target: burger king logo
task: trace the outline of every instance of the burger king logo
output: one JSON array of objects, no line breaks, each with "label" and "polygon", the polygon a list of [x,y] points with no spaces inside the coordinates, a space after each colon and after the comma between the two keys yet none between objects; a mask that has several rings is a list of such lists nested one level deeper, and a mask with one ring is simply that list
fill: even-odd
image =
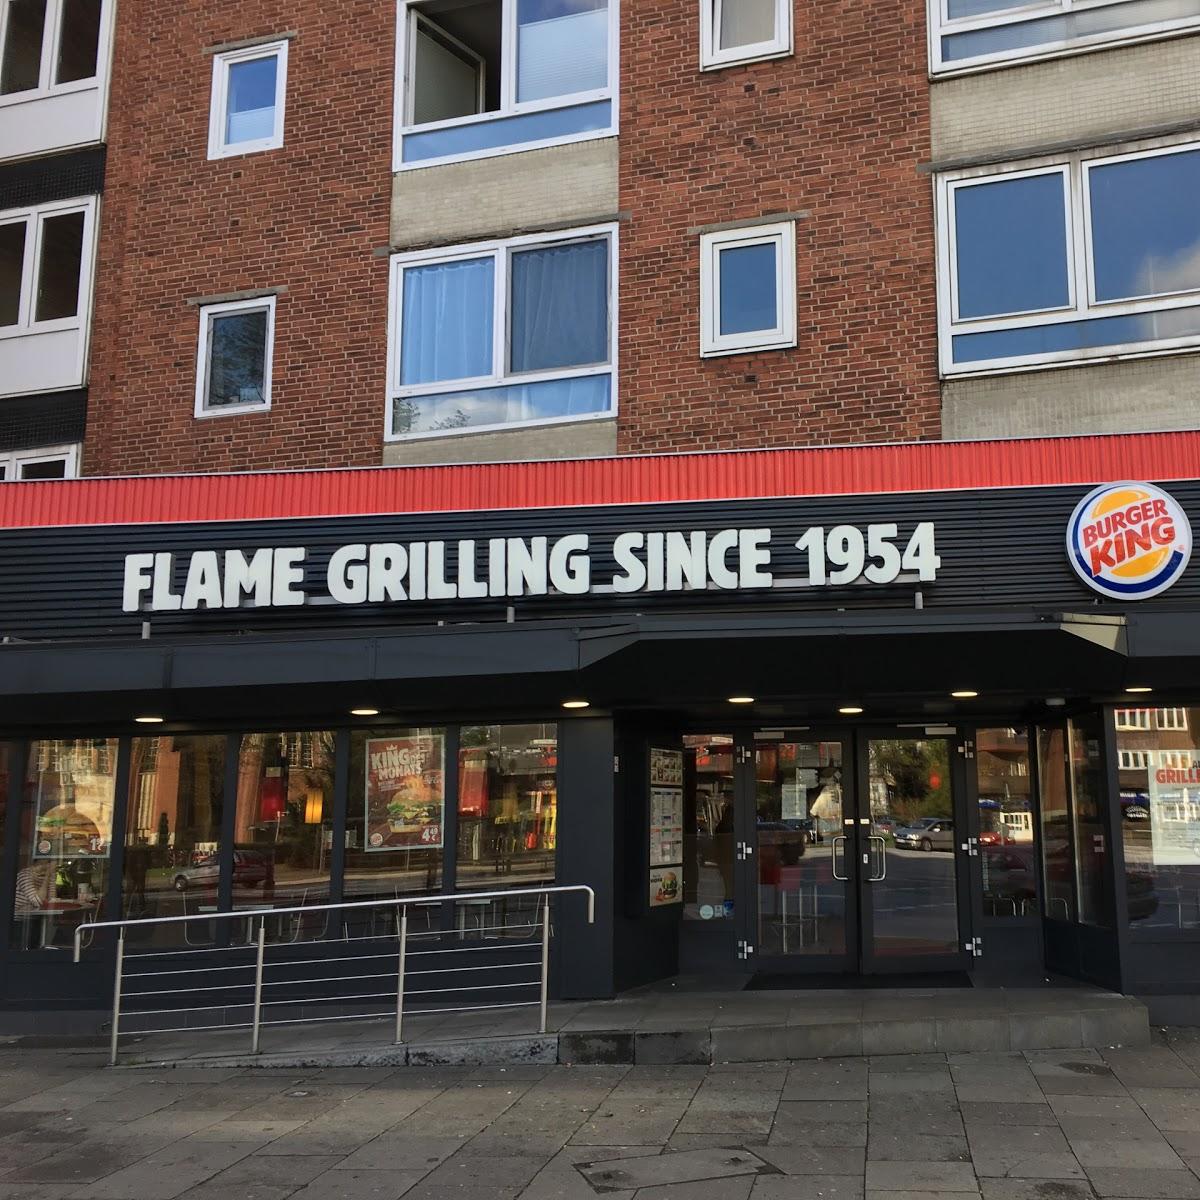
[{"label": "burger king logo", "polygon": [[1076,573],[1089,586],[1103,595],[1120,599],[1145,599],[1162,593],[1179,578],[1187,566],[1191,551],[1191,529],[1187,516],[1176,500],[1160,488],[1144,483],[1124,482],[1097,487],[1079,502],[1069,522],[1066,541],[1068,557]]}]

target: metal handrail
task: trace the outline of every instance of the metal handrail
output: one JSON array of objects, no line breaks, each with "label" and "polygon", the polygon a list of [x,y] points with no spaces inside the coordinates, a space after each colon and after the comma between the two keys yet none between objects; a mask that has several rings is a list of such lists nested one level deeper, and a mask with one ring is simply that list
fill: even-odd
[{"label": "metal handrail", "polygon": [[[400,918],[396,938],[398,943],[395,968],[396,996],[394,1036],[397,1044],[402,1043],[408,942],[408,920],[410,907],[531,896],[538,897],[541,919],[524,928],[535,929],[541,925],[541,954],[539,963],[507,964],[511,966],[539,966],[539,1031],[544,1034],[547,1028],[550,935],[550,898],[553,894],[586,893],[588,924],[595,924],[595,892],[589,885],[577,884],[505,889],[486,892],[460,892],[429,896],[403,897],[284,907],[270,907],[168,917],[82,923],[74,933],[74,962],[80,962],[83,932],[104,929],[118,929],[114,980],[110,1046],[110,1064],[117,1064],[126,958],[125,943],[127,930],[157,925],[181,925],[188,922],[226,920],[258,922],[257,934],[253,942],[254,956],[253,1000],[248,1003],[226,1004],[204,1008],[251,1008],[251,1053],[259,1054],[262,1020],[267,918],[284,915],[350,911],[362,909],[400,909]],[[268,1001],[267,1004],[326,1002],[340,997],[323,997],[305,1001]],[[431,995],[442,989],[411,992],[410,995]],[[497,987],[533,986],[515,983],[491,985]],[[152,952],[145,955],[133,954],[131,958],[163,956]],[[279,983],[290,986],[306,981],[290,980]],[[487,989],[471,986],[457,990],[476,991]],[[222,1026],[197,1026],[196,1030],[218,1028]],[[157,992],[140,992],[136,995],[164,994]],[[516,1007],[521,1005],[500,1004],[494,1007]],[[144,978],[153,973],[142,972],[137,977]],[[245,970],[250,964],[242,964],[237,970]],[[435,970],[433,974],[443,974],[449,971]],[[194,1005],[190,1011],[202,1011]],[[523,943],[523,948],[536,943]],[[371,978],[383,978],[378,973]]]},{"label": "metal handrail", "polygon": [[74,936],[74,963],[80,963],[82,935],[84,931],[111,928],[143,928],[154,925],[223,920],[251,921],[256,917],[274,917],[291,914],[309,914],[325,911],[347,911],[370,908],[429,906],[449,901],[509,898],[520,896],[585,892],[588,898],[587,917],[589,924],[594,924],[595,894],[591,885],[578,884],[509,889],[483,892],[473,891],[414,897],[380,898],[364,901],[345,901],[332,904],[268,907],[166,917],[83,923],[76,928]]}]

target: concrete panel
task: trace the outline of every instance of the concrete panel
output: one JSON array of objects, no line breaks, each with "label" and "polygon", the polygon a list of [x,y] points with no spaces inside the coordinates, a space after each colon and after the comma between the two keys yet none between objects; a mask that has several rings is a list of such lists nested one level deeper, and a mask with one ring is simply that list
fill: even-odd
[{"label": "concrete panel", "polygon": [[590,421],[576,424],[535,427],[488,433],[460,435],[444,438],[385,444],[382,461],[385,466],[458,463],[469,463],[600,457],[615,455],[617,451],[617,429],[615,421]]},{"label": "concrete panel", "polygon": [[1065,142],[1195,119],[1200,112],[1200,35],[1163,42],[1147,43],[936,82],[931,87],[932,155],[934,161],[1009,152],[1016,157],[1030,147]]},{"label": "concrete panel", "polygon": [[1200,428],[1200,407],[1197,403],[1197,385],[1200,380],[1200,364],[1192,354],[945,382],[942,389],[942,431],[945,439],[996,438],[1172,430]]},{"label": "concrete panel", "polygon": [[391,230],[392,245],[398,249],[499,237],[530,229],[552,228],[610,218],[618,211],[618,139],[605,138],[501,156],[401,172],[394,177]]},{"label": "concrete panel", "polygon": [[39,94],[24,102],[10,102],[0,109],[0,161],[37,156],[100,142],[103,123],[104,88],[98,85],[74,91],[50,95]]},{"label": "concrete panel", "polygon": [[0,395],[18,395],[76,387],[84,383],[83,349],[85,337],[81,328],[24,333],[0,340]]}]

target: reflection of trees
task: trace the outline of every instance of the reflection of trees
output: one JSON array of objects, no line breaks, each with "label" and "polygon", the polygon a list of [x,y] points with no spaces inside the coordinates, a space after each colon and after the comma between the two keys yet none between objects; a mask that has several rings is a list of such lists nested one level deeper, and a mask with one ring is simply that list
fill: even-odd
[{"label": "reflection of trees", "polygon": [[947,744],[941,740],[928,742],[911,739],[878,739],[870,742],[870,764],[872,777],[882,782],[887,790],[887,810],[907,824],[923,816],[952,816],[948,765]]},{"label": "reflection of trees", "polygon": [[261,401],[263,397],[265,350],[267,314],[264,310],[220,316],[213,322],[208,404],[217,406]]}]

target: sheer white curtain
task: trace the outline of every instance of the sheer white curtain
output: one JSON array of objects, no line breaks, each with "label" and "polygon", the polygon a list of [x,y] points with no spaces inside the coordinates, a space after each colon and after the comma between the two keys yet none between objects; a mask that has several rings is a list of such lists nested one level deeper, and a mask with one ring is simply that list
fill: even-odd
[{"label": "sheer white curtain", "polygon": [[714,0],[719,15],[718,44],[721,50],[773,41],[776,36],[775,24],[777,5],[776,0]]},{"label": "sheer white curtain", "polygon": [[401,354],[401,383],[406,386],[491,375],[492,371],[494,282],[494,260],[490,257],[408,268],[404,273]]}]

